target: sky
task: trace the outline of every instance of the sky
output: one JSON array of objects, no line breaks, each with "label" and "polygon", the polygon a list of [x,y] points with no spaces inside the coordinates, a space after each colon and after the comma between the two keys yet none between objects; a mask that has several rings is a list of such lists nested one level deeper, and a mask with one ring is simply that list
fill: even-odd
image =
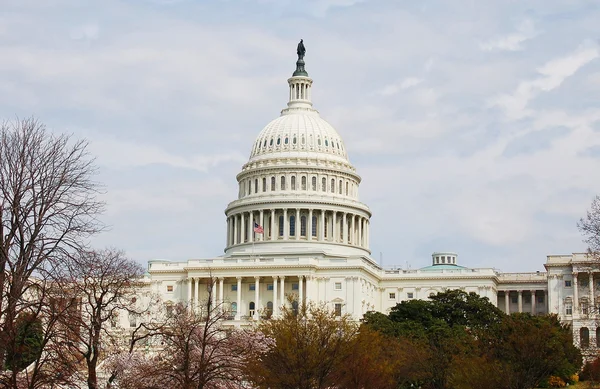
[{"label": "sky", "polygon": [[586,248],[576,226],[600,188],[600,3],[596,0],[483,1],[237,0],[98,0],[0,0],[0,118],[7,121],[34,115],[52,131],[86,139],[99,169],[96,179],[103,184],[106,211],[102,218],[108,229],[92,241],[92,245],[118,247],[142,264],[151,259],[185,260],[223,255],[226,236],[225,208],[238,194],[235,176],[248,159],[255,136],[286,106],[288,92],[287,79],[295,69],[297,41],[304,38],[306,68],[313,81],[313,104],[343,137],[349,156],[361,177],[360,199],[372,209],[371,249],[373,258],[387,267],[415,268],[430,265],[432,251],[457,251],[459,264],[470,267],[493,267],[503,271],[541,271],[547,255],[580,252]]}]

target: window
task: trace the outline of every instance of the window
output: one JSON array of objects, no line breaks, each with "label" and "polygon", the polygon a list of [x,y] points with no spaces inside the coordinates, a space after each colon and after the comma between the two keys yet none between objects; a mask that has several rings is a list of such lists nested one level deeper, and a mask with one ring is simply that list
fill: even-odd
[{"label": "window", "polygon": [[306,176],[302,176],[301,181],[302,185],[301,188],[302,190],[306,190],[307,189],[307,185]]},{"label": "window", "polygon": [[329,218],[327,217],[325,217],[325,225],[323,226],[324,230],[324,238],[327,238],[328,236],[328,232]]},{"label": "window", "polygon": [[255,287],[256,287],[255,283],[251,283],[250,285],[249,283],[249,291],[255,291]]},{"label": "window", "polygon": [[524,295],[526,296],[523,296],[524,303],[527,304],[531,303],[531,296]]},{"label": "window", "polygon": [[296,178],[297,177],[293,176],[291,178],[291,190],[296,190]]},{"label": "window", "polygon": [[537,302],[541,304],[545,303],[544,302],[544,296],[537,296]]},{"label": "window", "polygon": [[268,301],[267,304],[267,313],[266,311],[267,316],[271,316],[273,311],[273,303],[272,301]]},{"label": "window", "polygon": [[281,140],[279,137],[277,140],[277,145],[279,146],[281,142]]},{"label": "window", "polygon": [[408,292],[410,293],[407,293],[407,298],[409,299],[413,299],[414,297],[413,298],[414,294],[412,292]]},{"label": "window", "polygon": [[331,193],[335,193],[335,179],[332,178],[331,181],[331,187],[330,189]]},{"label": "window", "polygon": [[129,326],[132,327],[136,327],[137,325],[137,314],[135,313],[130,312],[129,315]]},{"label": "window", "polygon": [[237,285],[238,284],[232,284],[231,287],[231,291],[236,291],[238,290]]},{"label": "window", "polygon": [[299,284],[297,283],[292,283],[292,290],[298,290],[299,288]]},{"label": "window", "polygon": [[301,236],[307,236],[306,233],[306,216],[302,215],[304,216],[301,216]]},{"label": "window", "polygon": [[167,285],[167,292],[173,292],[174,288],[173,285]]},{"label": "window", "polygon": [[284,220],[283,216],[279,216],[279,236],[282,237],[284,233]]},{"label": "window", "polygon": [[280,188],[282,191],[285,190],[285,176],[281,176],[281,183]]},{"label": "window", "polygon": [[267,144],[267,140],[265,139],[263,144],[263,148],[265,148]]},{"label": "window", "polygon": [[513,304],[517,304],[518,302],[518,297],[516,296],[512,296],[511,300]]},{"label": "window", "polygon": [[566,280],[564,281],[565,287],[572,287],[572,281],[570,280]]},{"label": "window", "polygon": [[275,176],[271,177],[271,191],[275,191],[275,177],[273,177]]},{"label": "window", "polygon": [[297,143],[297,139],[295,136],[293,139],[293,144],[296,144]]},{"label": "window", "polygon": [[334,306],[335,316],[341,316],[342,314],[342,304],[340,303],[336,303]]},{"label": "window", "polygon": [[315,191],[317,190],[317,178],[313,176],[311,182],[312,180],[312,190]]},{"label": "window", "polygon": [[586,299],[581,299],[580,303],[581,307],[581,312],[583,315],[587,315],[588,313],[588,300]]},{"label": "window", "polygon": [[284,141],[284,145],[285,143],[287,146],[288,142],[288,137],[286,137]]},{"label": "window", "polygon": [[350,183],[346,182],[346,196],[348,196],[349,192],[349,184]]},{"label": "window", "polygon": [[273,284],[267,284],[267,291],[272,291],[273,289]]},{"label": "window", "polygon": [[263,178],[262,181],[262,191],[265,192],[266,192],[266,178]]},{"label": "window", "polygon": [[270,139],[269,145],[272,146],[273,146],[273,139]]},{"label": "window", "polygon": [[341,196],[342,192],[342,180],[339,180],[339,193]]},{"label": "window", "polygon": [[317,142],[320,147],[321,145],[321,140],[322,139],[318,138]]},{"label": "window", "polygon": [[255,304],[254,302],[250,302],[249,305],[249,311],[251,312],[249,312],[251,316],[253,316],[255,312]]},{"label": "window", "polygon": [[565,315],[572,315],[572,303],[570,302],[566,302],[565,305]]},{"label": "window", "polygon": [[334,285],[334,289],[337,290],[342,290],[342,283],[340,282],[336,282]]},{"label": "window", "polygon": [[328,147],[329,143],[327,139],[325,141],[325,146]]},{"label": "window", "polygon": [[251,181],[252,180],[248,179],[248,195],[251,195],[252,191],[251,185]]},{"label": "window", "polygon": [[295,316],[299,315],[298,314],[298,303],[297,301],[293,301],[292,304],[292,311]]},{"label": "window", "polygon": [[295,236],[295,223],[296,219],[294,215],[291,215],[290,218],[290,223],[289,232],[290,236]]},{"label": "window", "polygon": [[394,300],[395,300],[396,296],[396,294],[394,293],[389,293],[389,299]]},{"label": "window", "polygon": [[589,347],[589,329],[586,327],[582,327],[579,332],[580,334],[580,345],[582,348],[586,348]]},{"label": "window", "polygon": [[316,216],[312,216],[312,222],[311,229],[312,229],[311,233],[313,237],[316,237],[317,235],[317,218]]},{"label": "window", "polygon": [[258,193],[258,179],[255,179],[255,186],[254,190],[255,188],[255,193]]},{"label": "window", "polygon": [[326,178],[323,177],[322,179],[321,188],[322,192],[326,192]]},{"label": "window", "polygon": [[236,315],[237,315],[237,303],[235,302],[234,301],[231,305],[231,314]]}]

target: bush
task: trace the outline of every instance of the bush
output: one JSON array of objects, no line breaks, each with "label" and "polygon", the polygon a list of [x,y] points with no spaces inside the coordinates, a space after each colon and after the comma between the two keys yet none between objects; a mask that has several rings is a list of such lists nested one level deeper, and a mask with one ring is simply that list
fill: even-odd
[{"label": "bush", "polygon": [[597,358],[590,362],[586,362],[579,377],[580,381],[590,381],[595,382],[600,381],[600,358]]},{"label": "bush", "polygon": [[555,376],[551,376],[548,380],[548,382],[549,386],[554,388],[559,387],[566,387],[567,384],[566,383],[562,378]]}]

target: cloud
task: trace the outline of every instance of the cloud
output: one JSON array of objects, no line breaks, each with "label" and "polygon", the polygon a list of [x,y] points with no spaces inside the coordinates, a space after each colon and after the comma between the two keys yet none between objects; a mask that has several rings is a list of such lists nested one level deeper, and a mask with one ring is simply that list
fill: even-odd
[{"label": "cloud", "polygon": [[494,38],[486,42],[480,43],[480,48],[485,51],[518,51],[523,50],[522,43],[533,38],[537,35],[533,21],[526,19],[519,24],[516,32]]},{"label": "cloud", "polygon": [[407,89],[412,87],[418,85],[423,82],[423,80],[415,77],[408,77],[397,83],[389,84],[384,87],[385,88],[380,89],[377,93],[383,96],[389,96],[397,94],[399,91]]},{"label": "cloud", "polygon": [[517,120],[532,114],[532,110],[528,108],[529,102],[543,92],[548,92],[559,87],[567,79],[588,63],[598,58],[600,52],[596,44],[588,42],[584,42],[581,47],[568,55],[551,60],[547,62],[541,67],[537,69],[538,77],[532,80],[521,81],[514,92],[510,94],[503,94],[494,98],[489,101],[489,106],[496,106],[502,108],[509,120]]}]

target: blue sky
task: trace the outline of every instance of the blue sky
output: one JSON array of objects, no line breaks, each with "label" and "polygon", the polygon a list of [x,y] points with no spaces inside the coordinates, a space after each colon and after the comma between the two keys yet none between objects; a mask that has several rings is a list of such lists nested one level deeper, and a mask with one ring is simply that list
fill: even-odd
[{"label": "blue sky", "polygon": [[224,208],[237,194],[235,176],[248,157],[255,135],[286,106],[287,80],[294,68],[296,43],[302,37],[306,45],[306,69],[314,80],[313,103],[344,138],[351,160],[363,178],[359,196],[373,210],[371,244],[374,258],[388,266],[427,266],[434,250],[458,251],[460,264],[473,267],[495,267],[505,271],[542,271],[546,255],[570,253],[586,249],[575,226],[600,188],[600,4],[596,1],[464,1],[250,0],[234,1],[150,0],[146,1],[4,0],[0,5],[0,116],[6,119],[35,115],[52,130],[86,138],[100,168],[98,179],[106,185],[107,211],[103,219],[111,228],[92,243],[120,247],[140,263],[155,258],[178,260],[222,255],[225,242]]}]

